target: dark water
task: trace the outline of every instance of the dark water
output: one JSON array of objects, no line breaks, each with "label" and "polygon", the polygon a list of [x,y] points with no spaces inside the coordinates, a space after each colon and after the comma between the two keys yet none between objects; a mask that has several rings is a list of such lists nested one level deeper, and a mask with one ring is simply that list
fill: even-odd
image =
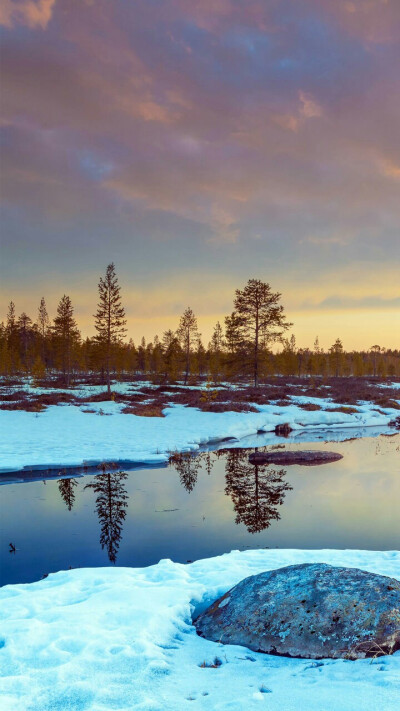
[{"label": "dark water", "polygon": [[[292,449],[326,449],[340,452],[345,456],[341,461],[316,467],[292,466],[283,468],[273,465],[256,467],[248,463],[249,449],[233,449],[196,456],[181,455],[174,458],[168,467],[130,471],[114,471],[74,478],[6,484],[0,487],[0,556],[1,584],[34,581],[51,572],[72,567],[116,565],[127,566],[145,566],[166,558],[181,562],[220,554],[235,549],[264,547],[293,548],[356,548],[378,550],[398,549],[400,542],[400,435],[320,445],[287,445]],[[9,542],[15,546],[15,552],[9,552]]]}]

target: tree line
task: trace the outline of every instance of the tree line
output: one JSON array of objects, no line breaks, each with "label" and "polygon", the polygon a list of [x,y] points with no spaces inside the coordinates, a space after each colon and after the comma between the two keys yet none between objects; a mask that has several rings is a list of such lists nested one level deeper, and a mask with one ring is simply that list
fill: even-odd
[{"label": "tree line", "polygon": [[140,375],[161,384],[182,381],[187,385],[203,377],[212,382],[247,380],[257,387],[262,379],[272,375],[337,377],[346,376],[392,378],[400,375],[400,351],[374,345],[366,351],[346,352],[339,337],[326,352],[320,346],[317,337],[312,348],[297,348],[294,334],[289,338],[285,335],[292,325],[287,321],[279,292],[273,292],[269,284],[256,279],[250,279],[243,289],[237,289],[234,296],[232,313],[226,317],[224,326],[216,322],[209,344],[205,346],[198,329],[197,319],[190,306],[185,310],[175,331],[170,329],[148,343],[143,337],[138,344],[126,339],[126,317],[115,267],[112,262],[99,282],[97,310],[93,317],[96,334],[93,338],[82,338],[74,314],[74,308],[69,296],[64,294],[58,304],[55,317],[50,319],[44,297],[40,301],[35,322],[24,312],[17,317],[14,303],[10,302],[5,322],[0,323],[0,375],[8,379],[30,374],[38,384],[49,376],[60,378],[65,387],[69,387],[75,379],[91,375],[99,376],[111,396],[111,379]]}]

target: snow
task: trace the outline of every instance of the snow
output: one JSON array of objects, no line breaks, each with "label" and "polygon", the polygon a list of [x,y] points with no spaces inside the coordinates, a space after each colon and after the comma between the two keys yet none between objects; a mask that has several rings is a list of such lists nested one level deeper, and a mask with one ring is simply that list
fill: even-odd
[{"label": "snow", "polygon": [[[66,393],[82,399],[106,392],[106,385],[76,384],[67,389],[64,387],[59,388],[55,387],[35,387],[33,378],[29,376],[21,378],[19,385],[8,385],[4,378],[0,377],[0,387],[2,392],[8,394],[15,393],[18,401],[18,394],[22,391],[29,397],[35,397],[43,395],[62,394]],[[112,391],[120,395],[140,394],[144,388],[152,390],[159,389],[159,385],[147,380],[137,380],[126,382],[112,381]],[[172,390],[178,390],[184,387],[185,391],[196,390],[208,390],[208,384],[204,382],[194,386],[186,385],[185,387],[183,381],[178,381],[177,384],[169,384],[168,387]],[[222,381],[219,385],[213,385],[211,390],[235,390],[241,386]],[[2,400],[0,391],[0,403]]]},{"label": "snow", "polygon": [[[109,401],[80,406],[66,405],[52,406],[40,413],[0,410],[0,428],[2,435],[0,446],[1,471],[14,471],[31,467],[52,468],[94,463],[126,460],[143,463],[163,463],[172,451],[196,451],[200,446],[231,437],[240,439],[261,431],[272,432],[277,424],[286,422],[296,431],[372,427],[383,427],[399,413],[395,409],[386,409],[384,414],[375,410],[369,402],[358,405],[358,413],[352,414],[325,411],[305,411],[294,404],[282,407],[273,404],[256,406],[259,412],[240,413],[236,412],[213,413],[174,404],[164,410],[165,417],[147,417],[121,413],[123,405]],[[320,400],[321,404],[329,405],[329,401]]]},{"label": "snow", "polygon": [[[370,661],[323,660],[317,662],[258,654],[238,646],[223,645],[198,638],[191,622],[193,608],[198,611],[246,576],[285,565],[306,562],[320,562],[360,568],[400,579],[400,552],[269,550],[232,553],[186,565],[164,560],[148,568],[115,568],[79,569],[56,573],[37,583],[8,586],[1,589],[0,687],[3,711],[104,711],[130,709],[145,711],[178,711],[188,709],[239,711],[265,708],[271,711],[374,711],[395,711],[400,690],[400,653]],[[214,662],[216,656],[223,663],[217,668],[200,667]]]},{"label": "snow", "polygon": [[[16,471],[26,468],[54,468],[106,462],[130,461],[140,463],[161,463],[167,461],[171,452],[197,451],[200,447],[231,437],[241,440],[260,431],[273,432],[276,425],[287,422],[298,434],[307,432],[308,436],[328,429],[332,432],[349,428],[384,427],[398,415],[398,410],[392,409],[377,411],[371,403],[360,403],[355,414],[342,413],[327,410],[309,411],[302,409],[295,403],[282,407],[275,404],[255,405],[259,412],[235,412],[213,413],[179,405],[172,405],[164,410],[165,417],[148,417],[122,413],[123,405],[110,401],[105,401],[79,406],[66,404],[51,406],[39,413],[20,411],[0,410],[0,430],[2,434],[0,445],[0,471]],[[329,408],[330,400],[319,399],[319,404]],[[273,441],[278,442],[273,435]]]}]

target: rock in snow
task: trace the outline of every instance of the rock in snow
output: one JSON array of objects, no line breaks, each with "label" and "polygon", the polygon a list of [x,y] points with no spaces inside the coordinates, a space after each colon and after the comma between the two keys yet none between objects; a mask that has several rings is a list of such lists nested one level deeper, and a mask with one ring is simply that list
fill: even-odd
[{"label": "rock in snow", "polygon": [[212,641],[245,646],[253,650],[273,654],[304,658],[338,658],[357,659],[384,654],[390,654],[400,648],[400,582],[389,577],[373,574],[354,568],[341,568],[319,563],[294,565],[266,572],[246,578],[211,605],[195,622],[198,634]]},{"label": "rock in snow", "polygon": [[273,463],[285,465],[292,465],[292,464],[313,466],[337,461],[343,458],[341,454],[334,452],[305,450],[301,451],[279,451],[257,452],[250,454],[249,459],[250,464],[266,464]]}]

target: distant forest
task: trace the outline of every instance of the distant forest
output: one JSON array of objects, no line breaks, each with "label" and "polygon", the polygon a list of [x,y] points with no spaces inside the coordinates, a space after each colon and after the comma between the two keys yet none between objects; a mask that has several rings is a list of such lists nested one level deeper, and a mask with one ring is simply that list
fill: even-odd
[{"label": "distant forest", "polygon": [[44,297],[40,302],[35,322],[26,312],[17,316],[14,303],[10,302],[5,323],[0,323],[0,375],[7,379],[30,375],[38,385],[47,378],[57,376],[67,388],[79,377],[97,375],[110,391],[111,378],[142,376],[156,383],[169,383],[183,380],[185,384],[195,383],[200,378],[211,382],[247,380],[256,386],[265,378],[275,375],[336,377],[369,376],[389,379],[400,375],[400,352],[374,344],[366,351],[346,352],[339,337],[326,352],[320,347],[317,337],[312,348],[298,348],[294,336],[285,336],[292,324],[288,322],[280,302],[281,294],[271,291],[269,284],[251,278],[243,289],[235,292],[232,313],[226,317],[224,325],[216,324],[210,341],[206,346],[202,341],[195,314],[189,307],[183,312],[176,330],[168,330],[147,343],[143,337],[137,345],[132,339],[127,341],[125,312],[114,264],[110,264],[99,282],[97,311],[93,316],[96,336],[82,339],[74,314],[74,307],[68,295],[61,297],[54,319],[50,319]]}]

